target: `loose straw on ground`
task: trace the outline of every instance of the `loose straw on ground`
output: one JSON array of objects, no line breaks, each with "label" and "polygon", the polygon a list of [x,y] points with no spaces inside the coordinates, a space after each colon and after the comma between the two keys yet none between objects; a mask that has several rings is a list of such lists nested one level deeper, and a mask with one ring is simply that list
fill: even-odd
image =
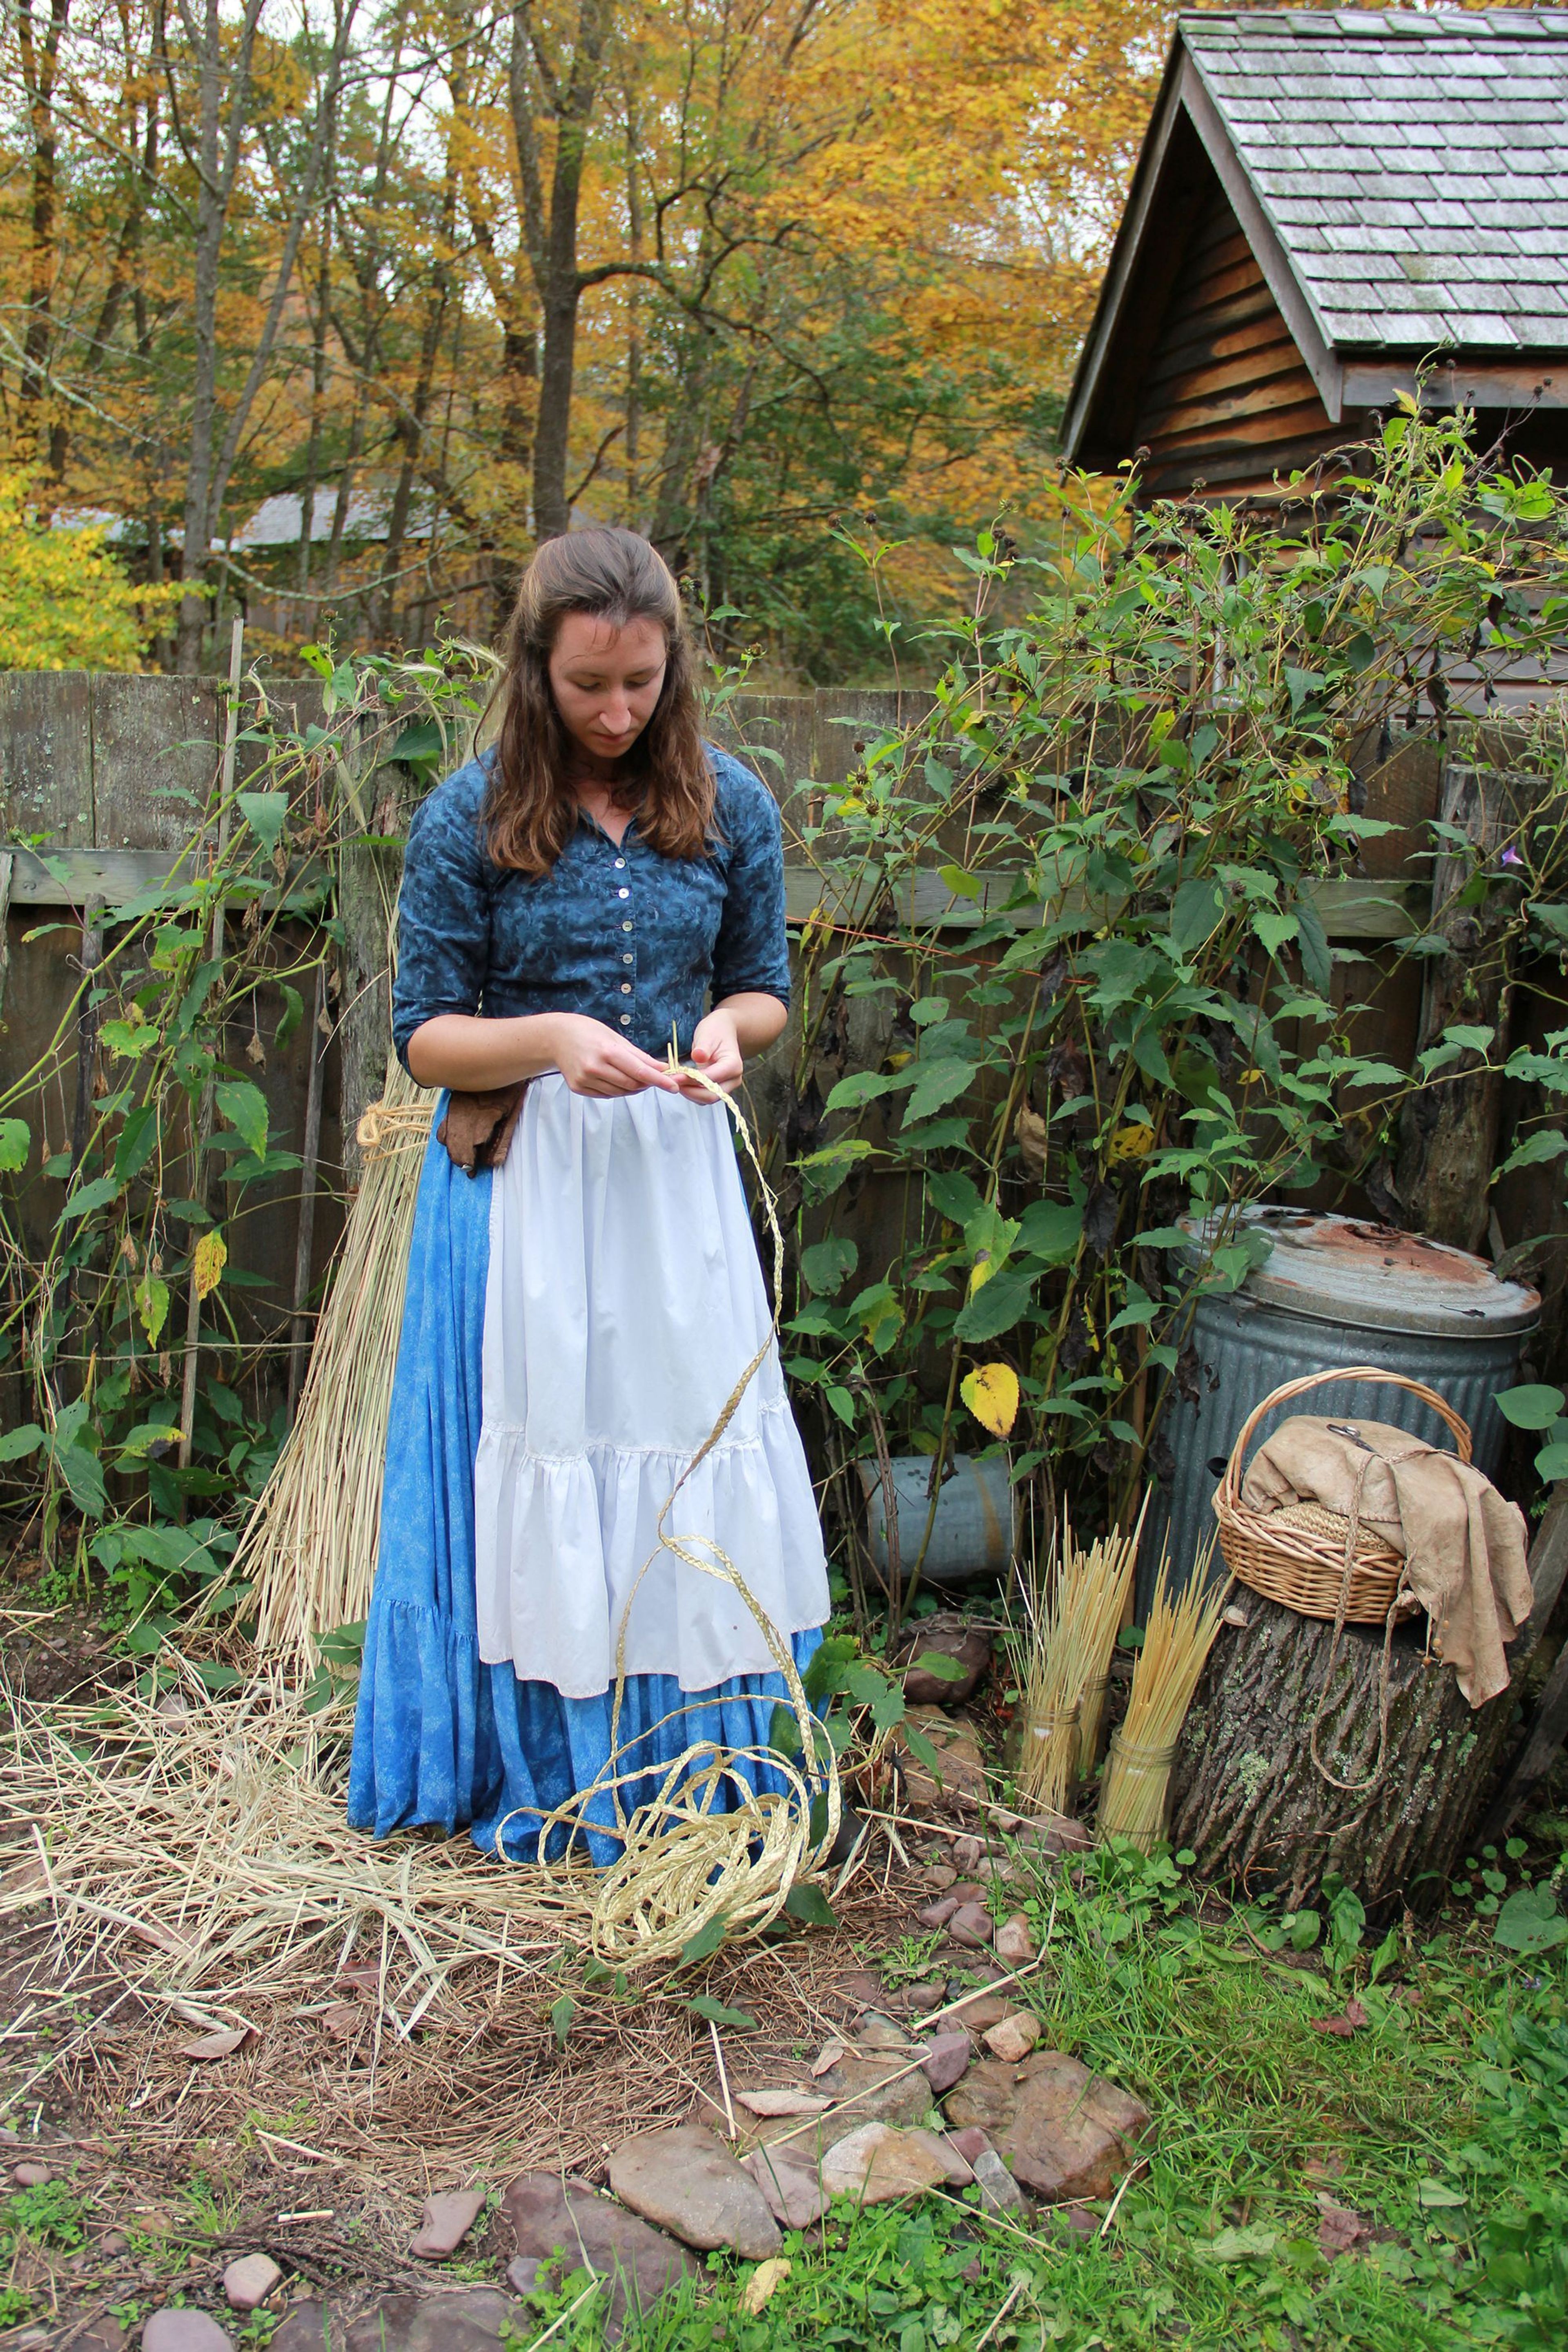
[{"label": "loose straw on ground", "polygon": [[1217,1633],[1229,1588],[1229,1579],[1210,1580],[1213,1541],[1203,1552],[1180,1592],[1171,1593],[1168,1555],[1163,1559],[1132,1678],[1126,1717],[1113,1738],[1098,1815],[1099,1834],[1127,1838],[1145,1852],[1152,1852],[1163,1835],[1169,1778],[1177,1739],[1201,1672]]}]

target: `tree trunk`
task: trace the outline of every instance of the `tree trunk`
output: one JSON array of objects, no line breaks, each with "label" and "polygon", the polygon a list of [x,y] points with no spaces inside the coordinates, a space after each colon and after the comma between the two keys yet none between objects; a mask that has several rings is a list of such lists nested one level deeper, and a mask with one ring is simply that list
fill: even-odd
[{"label": "tree trunk", "polygon": [[[58,139],[54,103],[59,51],[70,0],[52,0],[41,47],[35,43],[31,9],[25,0],[17,14],[18,43],[33,143],[28,303],[19,387],[24,410],[41,410],[48,389],[53,339],[52,301],[58,266]],[[48,441],[50,470],[57,482],[65,464],[65,424],[53,419]]]},{"label": "tree trunk", "polygon": [[[1506,1057],[1521,886],[1502,878],[1491,882],[1480,905],[1471,908],[1460,902],[1472,868],[1465,857],[1447,856],[1435,861],[1432,926],[1448,940],[1448,953],[1426,960],[1418,1051],[1436,1045],[1450,1024],[1489,1027],[1496,1032],[1489,1057],[1468,1051],[1413,1097],[1402,1112],[1394,1188],[1407,1228],[1474,1253],[1486,1238],[1503,1087],[1495,1065]],[[1442,820],[1463,830],[1487,867],[1527,820],[1542,785],[1535,776],[1449,763],[1443,771]]]},{"label": "tree trunk", "polygon": [[1502,1751],[1515,1711],[1510,1692],[1473,1711],[1447,1666],[1425,1654],[1425,1617],[1396,1630],[1390,1655],[1388,1727],[1384,1767],[1372,1789],[1348,1794],[1330,1786],[1312,1759],[1310,1735],[1328,1690],[1318,1751],[1337,1779],[1357,1784],[1373,1779],[1377,1757],[1384,1636],[1380,1629],[1345,1626],[1330,1682],[1332,1623],[1300,1615],[1239,1585],[1222,1628],[1184,1724],[1173,1776],[1171,1843],[1193,1850],[1201,1876],[1276,1890],[1289,1909],[1308,1905],[1328,1874],[1338,1873],[1373,1912],[1404,1902],[1419,1910],[1436,1903],[1452,1866],[1463,1859],[1485,1789]]}]

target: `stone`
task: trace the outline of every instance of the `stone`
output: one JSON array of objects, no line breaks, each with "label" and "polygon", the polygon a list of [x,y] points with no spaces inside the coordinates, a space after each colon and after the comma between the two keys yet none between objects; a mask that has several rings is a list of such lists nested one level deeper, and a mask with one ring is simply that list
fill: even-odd
[{"label": "stone", "polygon": [[793,2145],[820,2152],[871,2120],[908,2125],[923,2122],[931,2104],[931,2090],[921,2067],[894,2053],[847,2054],[818,2079],[818,2087],[832,2095],[836,2107],[814,2121],[809,2131],[787,2123],[762,2126],[753,2137],[757,2146],[787,2137]]},{"label": "stone", "polygon": [[413,2240],[409,2252],[420,2260],[441,2260],[451,2254],[462,2242],[485,2207],[487,2192],[483,2188],[435,2193],[426,2200],[419,2231]]},{"label": "stone", "polygon": [[998,2153],[988,2146],[972,2158],[973,2179],[981,2192],[983,2201],[989,2209],[1001,2212],[1023,2210],[1026,2201],[1017,2182]]},{"label": "stone", "polygon": [[955,1869],[945,1864],[938,1862],[926,1864],[924,1874],[927,1880],[932,1888],[940,1892],[951,1887],[956,1880],[958,1874]]},{"label": "stone", "polygon": [[992,1943],[993,1924],[989,1915],[978,1903],[961,1907],[948,1923],[949,1937],[955,1945],[967,1949],[987,1949]]},{"label": "stone", "polygon": [[929,1930],[939,1929],[946,1925],[961,1906],[953,1895],[948,1895],[920,1908],[915,1915],[916,1923]]},{"label": "stone", "polygon": [[766,2086],[753,2089],[738,2089],[734,2094],[734,2103],[753,2116],[763,2117],[795,2117],[818,2114],[831,2103],[826,2095],[811,2094],[796,2088]]},{"label": "stone", "polygon": [[961,2130],[973,2126],[984,2131],[1016,2179],[1027,2189],[1050,2201],[1097,2200],[1109,2196],[1152,2135],[1152,2118],[1142,2103],[1104,2077],[1095,2075],[1067,2053],[1037,2051],[1017,2067],[994,2057],[975,2063],[949,2096],[946,2112],[950,2125]]},{"label": "stone", "polygon": [[909,2006],[917,2012],[923,2013],[942,2008],[947,2000],[948,1989],[945,1980],[934,1983],[917,1983],[909,1988],[906,1997]]},{"label": "stone", "polygon": [[48,2166],[34,2161],[24,2161],[13,2166],[11,2173],[12,2181],[18,2187],[25,2189],[39,2187],[47,2183],[53,2176]]},{"label": "stone", "polygon": [[342,2352],[499,2352],[509,2338],[515,2344],[518,2311],[515,2300],[497,2288],[472,2287],[455,2291],[391,2295],[355,2319],[342,2336],[335,2324],[329,2339],[334,2352],[342,2345]]},{"label": "stone", "polygon": [[873,2011],[863,2016],[855,2029],[854,2041],[857,2049],[863,2052],[909,2053],[912,2046],[909,2036],[890,2019],[882,2013]]},{"label": "stone", "polygon": [[966,1879],[958,1882],[949,1890],[956,1905],[963,1906],[976,1904],[984,1905],[988,1892],[986,1884],[978,1879]]},{"label": "stone", "polygon": [[887,2201],[947,2185],[951,2176],[929,2133],[875,2123],[861,2126],[826,2153],[821,2163],[821,2183],[826,2196],[847,2196],[864,2205]]},{"label": "stone", "polygon": [[979,2157],[990,2148],[991,2144],[984,2132],[973,2126],[961,2130],[949,2132],[946,2136],[950,2145],[956,2148],[968,2163],[973,2167]]},{"label": "stone", "polygon": [[726,2246],[749,2260],[762,2260],[777,2253],[782,2243],[776,2223],[756,2182],[703,2126],[692,2124],[636,2136],[622,2144],[609,2158],[609,2180],[615,2195],[633,2210],[702,2251]]},{"label": "stone", "polygon": [[142,2352],[235,2352],[231,2337],[211,2316],[196,2308],[163,2308],[153,2313],[144,2324],[142,2338]]},{"label": "stone", "polygon": [[910,1726],[923,1735],[938,1753],[941,1780],[940,1787],[927,1767],[904,1748],[899,1758],[909,1805],[931,1807],[956,1799],[973,1805],[984,1805],[989,1801],[989,1788],[975,1729],[961,1718],[949,1717],[939,1706],[916,1706],[907,1711]]},{"label": "stone", "polygon": [[650,2314],[665,2291],[683,2277],[700,2275],[700,2265],[685,2248],[578,2181],[538,2170],[520,2177],[506,2190],[502,2207],[513,2228],[519,2256],[546,2259],[560,2254],[565,2272],[587,2268],[610,2279],[606,2332],[617,2336],[627,2313]]},{"label": "stone", "polygon": [[507,2282],[521,2297],[531,2298],[541,2290],[541,2275],[547,2271],[548,2265],[542,2258],[518,2255],[509,2263],[506,2273]]},{"label": "stone", "polygon": [[932,2095],[939,2098],[959,2082],[971,2063],[972,2046],[968,2034],[961,2031],[951,2031],[937,2035],[928,2045],[921,2062],[922,2070]]},{"label": "stone", "polygon": [[230,2309],[249,2314],[260,2305],[283,2276],[280,2266],[265,2253],[258,2252],[238,2258],[228,2264],[222,2274],[223,2290]]},{"label": "stone", "polygon": [[1009,2002],[996,1995],[981,1992],[964,2000],[954,2011],[953,2022],[963,2026],[973,2032],[983,2034],[985,2030],[1000,2021],[1009,2011]]},{"label": "stone", "polygon": [[798,2142],[784,2142],[775,2147],[753,2149],[741,2162],[759,2186],[775,2221],[785,2229],[803,2231],[820,2218],[826,2206],[816,2161]]},{"label": "stone", "polygon": [[327,2314],[320,2300],[311,2298],[294,2305],[268,2340],[268,2352],[336,2352],[342,2341],[342,2328],[335,2324],[329,2340]]},{"label": "stone", "polygon": [[[982,1629],[950,1617],[932,1619],[917,1630],[902,1685],[907,1706],[959,1705],[970,1697],[992,1663],[992,1642]],[[942,1675],[924,1666],[920,1661],[933,1654],[961,1670],[958,1674]]]},{"label": "stone", "polygon": [[995,1932],[994,1946],[997,1958],[1011,1967],[1021,1968],[1033,1961],[1037,1955],[1036,1942],[1026,1916],[1021,1913],[1010,1916]]},{"label": "stone", "polygon": [[969,1875],[979,1868],[985,1851],[983,1842],[973,1835],[964,1835],[955,1840],[951,1850],[952,1859],[955,1869],[960,1874]]},{"label": "stone", "polygon": [[98,2242],[98,2252],[101,2257],[112,2259],[123,2254],[129,2248],[129,2239],[123,2231],[117,2229],[110,2229]]},{"label": "stone", "polygon": [[983,2038],[987,2047],[995,2058],[1015,2065],[1021,2063],[1036,2047],[1040,2038],[1039,2021],[1029,2011],[1017,2011],[1010,2014],[986,2031]]}]

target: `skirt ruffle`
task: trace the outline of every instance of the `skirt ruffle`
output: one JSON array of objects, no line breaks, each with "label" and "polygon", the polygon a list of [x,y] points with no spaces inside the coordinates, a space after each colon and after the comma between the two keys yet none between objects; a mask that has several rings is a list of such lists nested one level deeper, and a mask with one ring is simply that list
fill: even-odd
[{"label": "skirt ruffle", "polygon": [[[350,1775],[348,1821],[382,1837],[405,1827],[468,1828],[479,1847],[521,1858],[536,1851],[537,1818],[591,1785],[609,1757],[613,1692],[578,1699],[480,1658],[477,1627],[474,1473],[480,1436],[482,1349],[490,1232],[490,1176],[464,1177],[432,1135],[421,1173],[391,1411],[378,1567],[367,1623]],[[767,1745],[774,1706],[788,1696],[782,1675],[734,1676],[695,1695],[664,1674],[628,1676],[622,1706],[620,1769],[663,1766],[702,1738],[736,1749]],[[588,1843],[596,1865],[613,1863],[621,1849],[614,1835],[592,1834]],[[803,1668],[821,1641],[817,1630],[792,1636],[795,1664]],[[747,1768],[753,1787],[782,1790],[784,1778],[765,1765]],[[592,1811],[608,1823],[614,1811],[604,1792]],[[639,1791],[622,1790],[623,1809],[631,1811]]]}]

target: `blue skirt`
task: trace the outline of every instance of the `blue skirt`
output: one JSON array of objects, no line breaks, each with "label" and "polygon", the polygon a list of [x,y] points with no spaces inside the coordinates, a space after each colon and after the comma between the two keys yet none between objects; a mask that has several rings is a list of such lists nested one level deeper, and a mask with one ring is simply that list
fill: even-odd
[{"label": "blue skirt", "polygon": [[[490,1175],[463,1176],[432,1133],[421,1172],[391,1408],[378,1561],[364,1642],[350,1775],[348,1822],[381,1837],[407,1827],[468,1828],[479,1848],[521,1859],[536,1855],[540,1816],[591,1786],[610,1758],[613,1693],[579,1699],[479,1658],[476,1604],[475,1465],[480,1435],[481,1364],[490,1219]],[[735,1749],[767,1746],[774,1706],[788,1699],[782,1675],[739,1675],[700,1694],[684,1693],[671,1675],[628,1676],[620,1714],[617,1772],[664,1766],[700,1740]],[[619,1858],[619,1837],[590,1832],[591,1859],[601,1868]],[[786,1784],[770,1767],[737,1764],[753,1788],[779,1790]],[[822,1638],[813,1630],[793,1636],[795,1661],[803,1669]],[[606,1789],[592,1799],[590,1817],[613,1826],[615,1804]],[[628,1815],[646,1790],[622,1785],[619,1801]]]}]

